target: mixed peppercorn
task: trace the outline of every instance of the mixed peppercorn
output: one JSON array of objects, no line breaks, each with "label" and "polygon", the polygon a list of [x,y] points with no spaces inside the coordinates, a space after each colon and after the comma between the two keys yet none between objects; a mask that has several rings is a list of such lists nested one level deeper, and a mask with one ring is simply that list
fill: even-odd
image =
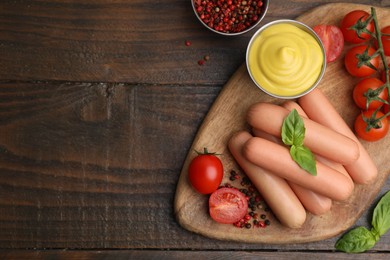
[{"label": "mixed peppercorn", "polygon": [[[248,201],[248,213],[239,221],[233,224],[235,226],[239,228],[245,228],[249,229],[253,227],[260,228],[258,227],[264,228],[270,225],[271,223],[266,214],[260,214],[255,211],[259,210],[263,210],[263,211],[268,213],[269,209],[255,187],[252,184],[248,177],[245,176],[241,178],[241,177],[235,170],[231,170],[229,180],[233,182],[241,179],[240,183],[241,187],[237,189],[245,195]],[[224,187],[234,188],[232,184],[228,183],[225,183]]]},{"label": "mixed peppercorn", "polygon": [[193,0],[194,2],[195,10],[200,19],[208,26],[216,31],[227,33],[237,33],[246,30],[258,21],[262,11],[263,1],[261,0]]}]

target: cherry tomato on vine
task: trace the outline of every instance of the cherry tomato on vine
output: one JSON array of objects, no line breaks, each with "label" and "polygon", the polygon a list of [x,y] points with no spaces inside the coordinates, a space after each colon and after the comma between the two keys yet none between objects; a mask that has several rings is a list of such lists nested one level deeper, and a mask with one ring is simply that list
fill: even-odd
[{"label": "cherry tomato on vine", "polygon": [[365,64],[362,64],[359,68],[359,63],[364,62],[369,63],[377,69],[379,67],[380,59],[379,54],[375,57],[371,57],[376,51],[373,47],[368,47],[365,45],[360,45],[351,48],[346,54],[344,59],[344,63],[347,70],[352,76],[359,77],[363,77],[371,75],[377,71]]},{"label": "cherry tomato on vine", "polygon": [[[356,105],[360,108],[366,110],[372,109],[376,109],[384,104],[380,99],[387,100],[388,94],[387,88],[385,88],[379,93],[374,93],[377,89],[384,85],[384,82],[376,78],[365,78],[356,84],[353,90],[353,99]],[[367,108],[367,97],[371,102]]]},{"label": "cherry tomato on vine", "polygon": [[[367,30],[372,33],[375,30],[373,21],[369,22],[366,27],[362,24],[368,19],[369,15],[366,11],[360,10],[355,10],[346,14],[341,22],[340,27],[344,37],[344,40],[349,43],[361,43],[371,38],[371,35],[364,30]],[[351,29],[351,27],[356,28],[360,32],[360,38],[355,30]],[[360,23],[359,21],[360,18]]]},{"label": "cherry tomato on vine", "polygon": [[386,56],[390,56],[390,26],[387,26],[383,28],[382,27],[381,32],[382,34],[386,34],[387,35],[382,35],[381,39],[382,41],[383,49]]},{"label": "cherry tomato on vine", "polygon": [[206,148],[203,154],[199,153],[191,162],[189,166],[189,179],[191,184],[195,190],[202,194],[209,194],[217,190],[222,181],[223,175],[223,165],[220,159],[213,153],[209,153]]},{"label": "cherry tomato on vine", "polygon": [[[381,75],[381,80],[384,82],[386,82],[386,75],[385,70],[382,70]],[[390,78],[390,70],[389,72],[389,80]],[[390,67],[390,63],[388,66]]]},{"label": "cherry tomato on vine", "polygon": [[340,55],[344,47],[344,38],[340,28],[334,25],[327,25],[321,24],[313,27],[313,29],[319,37],[321,40],[324,46],[326,54],[326,58],[327,62],[332,62],[336,60]]},{"label": "cherry tomato on vine", "polygon": [[[388,120],[381,111],[371,110],[366,110],[361,113],[356,119],[354,124],[354,128],[357,136],[364,140],[372,142],[377,141],[385,137],[389,130],[389,124]],[[378,121],[371,120],[371,118],[375,112],[376,111],[375,119]],[[368,131],[367,126],[372,126]]]},{"label": "cherry tomato on vine", "polygon": [[224,187],[219,189],[212,193],[209,199],[209,213],[212,219],[220,223],[227,224],[232,224],[237,222],[241,220],[247,214],[248,208],[248,202],[245,196],[242,192],[235,188],[230,188]]},{"label": "cherry tomato on vine", "polygon": [[[383,113],[386,114],[390,112],[390,106],[388,104],[384,104],[383,109]],[[390,115],[387,116],[388,120],[390,119]],[[389,123],[390,125],[390,122]]]}]

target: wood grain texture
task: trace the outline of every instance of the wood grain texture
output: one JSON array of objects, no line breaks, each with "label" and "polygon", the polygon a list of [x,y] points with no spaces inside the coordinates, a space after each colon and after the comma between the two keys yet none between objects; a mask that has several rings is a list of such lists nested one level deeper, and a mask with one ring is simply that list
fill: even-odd
[{"label": "wood grain texture", "polygon": [[[239,37],[229,38],[214,34],[202,26],[195,17],[189,0],[169,0],[162,2],[151,0],[119,0],[113,1],[101,0],[85,3],[75,0],[56,0],[28,1],[2,0],[0,4],[0,67],[0,79],[13,80],[58,80],[69,81],[177,84],[224,84],[244,61],[246,45],[254,31]],[[324,4],[324,1],[291,1],[273,0],[262,24],[279,17],[293,18],[314,7]],[[211,57],[206,67],[199,67],[197,61],[207,54]],[[389,1],[371,1],[376,5],[389,6]],[[184,45],[184,40],[189,40],[193,43],[190,48]],[[367,0],[350,1],[348,2],[363,3],[371,3]]]},{"label": "wood grain texture", "polygon": [[[390,144],[390,137],[388,136],[380,142],[373,143],[363,142],[364,146],[372,157],[378,168],[379,176],[373,184],[367,185],[356,185],[352,196],[346,201],[333,203],[331,211],[319,216],[309,214],[303,226],[298,229],[286,228],[270,214],[269,218],[273,224],[265,229],[238,229],[232,225],[219,224],[211,219],[207,211],[207,196],[199,194],[192,189],[188,180],[188,164],[197,154],[189,153],[183,168],[178,185],[175,200],[175,210],[177,218],[181,225],[191,231],[205,235],[213,238],[239,241],[265,243],[296,243],[322,240],[338,235],[353,225],[365,209],[370,205],[377,194],[385,183],[390,172],[390,163],[387,159],[386,149]],[[229,182],[229,170],[241,171],[239,167],[235,162],[228,150],[227,143],[231,136],[238,131],[247,129],[245,114],[250,105],[260,101],[265,102],[281,103],[282,100],[273,98],[260,91],[251,80],[244,64],[231,78],[218,97],[201,127],[194,141],[192,148],[196,150],[206,147],[222,154],[221,159],[225,168],[225,174],[223,183]],[[359,111],[353,103],[351,95],[353,86],[358,79],[351,77],[343,67],[343,59],[339,59],[335,62],[328,65],[324,77],[318,87],[323,90],[338,111],[347,123],[351,127]],[[332,4],[319,7],[299,17],[298,20],[312,26],[320,23],[329,24],[337,24],[348,10],[359,9],[370,11],[369,6],[349,4]],[[378,19],[385,24],[390,23],[390,10],[377,8]],[[332,16],[327,15],[332,12]]]},{"label": "wood grain texture", "polygon": [[[282,259],[297,260],[309,260],[318,257],[319,253],[305,252],[269,252],[247,251],[182,251],[146,250],[119,250],[115,251],[109,250],[86,251],[80,250],[71,250],[61,251],[57,250],[35,251],[9,250],[11,251],[0,250],[0,259],[27,259],[31,260],[46,259],[82,260],[92,259],[94,260],[105,259],[109,259],[122,260],[127,259],[148,260],[153,259],[170,260],[190,258],[215,260],[222,259],[240,259],[244,260],[255,259],[261,260],[265,259],[270,260],[278,260]],[[364,254],[350,255],[342,253],[327,252],[321,254],[321,260],[346,259],[364,260],[368,259],[383,260],[387,260],[389,255],[384,253],[377,252]]]},{"label": "wood grain texture", "polygon": [[[105,0],[88,1],[70,0],[1,0],[0,5],[0,248],[0,259],[161,259],[170,259],[202,256],[215,258],[278,258],[282,256],[294,256],[298,259],[321,257],[332,259],[348,259],[347,255],[334,252],[334,244],[338,237],[304,244],[257,244],[215,240],[186,230],[176,221],[173,209],[175,190],[183,163],[198,129],[223,86],[244,61],[246,45],[252,33],[234,38],[227,38],[216,35],[203,28],[194,17],[188,0],[145,1]],[[291,1],[273,0],[264,23],[279,18],[294,18],[315,7],[336,1]],[[386,234],[370,252],[353,258],[380,257],[390,251],[390,234]],[[390,1],[359,0],[350,2],[389,7]],[[355,225],[369,225],[370,210],[363,213]],[[196,62],[206,54],[211,57],[205,66],[199,67]],[[374,201],[390,187],[389,179]],[[188,38],[192,43],[191,48],[185,47],[184,42]]]}]

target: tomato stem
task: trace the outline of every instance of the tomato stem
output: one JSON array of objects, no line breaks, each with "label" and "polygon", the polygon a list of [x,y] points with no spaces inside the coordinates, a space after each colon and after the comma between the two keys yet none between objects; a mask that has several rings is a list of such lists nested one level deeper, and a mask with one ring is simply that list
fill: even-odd
[{"label": "tomato stem", "polygon": [[385,104],[389,104],[388,100],[385,100],[379,97],[383,90],[388,86],[385,84],[374,90],[370,88],[362,95],[366,98],[366,110],[368,110],[369,106],[372,101],[377,101],[381,102]]},{"label": "tomato stem", "polygon": [[209,152],[207,148],[208,147],[204,147],[204,149],[203,153],[196,150],[193,150],[199,155],[222,155],[215,152]]},{"label": "tomato stem", "polygon": [[375,129],[380,129],[382,126],[382,119],[388,117],[386,116],[390,116],[390,111],[387,113],[377,118],[376,116],[378,111],[382,108],[380,107],[378,107],[373,113],[371,117],[369,118],[365,117],[362,113],[362,118],[364,122],[366,122],[367,125],[366,128],[367,133],[370,129],[374,128]]},{"label": "tomato stem", "polygon": [[380,107],[374,111],[371,117],[368,118],[366,117],[362,114],[362,117],[367,126],[366,128],[366,132],[370,131],[372,128],[376,129],[380,129],[382,126],[381,119],[385,117],[383,116],[376,118],[376,115],[379,110],[382,107]]},{"label": "tomato stem", "polygon": [[365,16],[360,17],[354,25],[349,28],[350,29],[355,31],[359,39],[364,39],[361,35],[361,34],[366,33],[372,35],[371,30],[370,32],[367,28],[368,25],[373,19],[374,18],[373,15],[369,15],[366,20],[363,21],[363,17]]},{"label": "tomato stem", "polygon": [[[375,8],[373,7],[371,7],[371,14],[374,24],[375,31],[378,44],[378,48],[377,52],[379,52],[384,68],[385,72],[385,76],[386,80],[385,85],[387,87],[388,91],[389,94],[390,92],[389,73],[389,67],[386,61],[386,57],[384,53],[383,45],[382,40],[382,34],[380,30],[377,17]],[[390,103],[390,95],[388,98],[388,103]]]},{"label": "tomato stem", "polygon": [[374,70],[378,70],[377,69],[371,62],[371,60],[381,54],[377,51],[371,55],[370,56],[368,52],[370,48],[370,47],[368,44],[367,47],[364,52],[360,54],[356,54],[356,57],[358,61],[357,66],[359,68],[363,66],[367,66]]}]

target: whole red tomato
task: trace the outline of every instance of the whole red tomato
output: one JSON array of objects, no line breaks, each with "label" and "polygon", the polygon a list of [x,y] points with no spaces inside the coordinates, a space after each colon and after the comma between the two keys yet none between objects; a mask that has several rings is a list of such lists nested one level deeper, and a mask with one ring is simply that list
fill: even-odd
[{"label": "whole red tomato", "polygon": [[[357,136],[364,140],[372,142],[377,141],[385,137],[389,130],[389,124],[388,120],[381,111],[372,110],[368,110],[361,113],[356,119],[354,124],[354,128]],[[374,113],[376,113],[374,120],[372,118]]]},{"label": "whole red tomato", "polygon": [[382,35],[381,39],[382,41],[383,49],[386,56],[390,56],[390,26],[387,26],[383,28],[382,27],[381,32],[382,34],[386,34],[387,35]]},{"label": "whole red tomato", "polygon": [[[379,93],[375,93],[377,89],[384,85],[384,82],[376,78],[365,78],[356,84],[353,90],[353,98],[355,103],[359,108],[367,110],[372,109],[376,109],[384,104],[380,99],[387,100],[388,94],[387,88],[385,88]],[[371,100],[367,108],[367,96],[369,100]]]},{"label": "whole red tomato", "polygon": [[341,31],[338,26],[333,25],[329,25],[321,24],[313,27],[313,29],[319,37],[321,40],[325,49],[326,57],[326,61],[328,62],[332,62],[336,60],[340,55],[344,47],[344,40],[343,35]]},{"label": "whole red tomato", "polygon": [[[370,34],[365,31],[373,32],[375,31],[373,20],[365,26],[364,23],[369,16],[368,12],[361,10],[355,10],[346,14],[341,22],[340,27],[344,37],[344,41],[351,43],[361,43],[371,38]],[[360,38],[356,31],[351,28],[354,28],[360,32]]]},{"label": "whole red tomato", "polygon": [[346,54],[344,59],[344,63],[347,70],[352,76],[359,77],[363,77],[371,75],[377,71],[366,64],[370,63],[376,70],[379,66],[380,60],[379,54],[375,57],[371,57],[376,51],[373,47],[368,47],[365,45],[356,46],[351,48]]},{"label": "whole red tomato", "polygon": [[235,188],[229,188],[225,187],[219,189],[212,193],[209,199],[209,213],[212,219],[220,223],[227,224],[232,224],[237,222],[241,220],[247,214],[248,208],[248,202],[244,194],[240,191]]},{"label": "whole red tomato", "polygon": [[221,160],[213,153],[209,153],[206,148],[203,154],[198,154],[191,162],[189,166],[189,179],[191,184],[195,190],[202,194],[209,194],[217,190],[222,181],[223,175],[223,166]]},{"label": "whole red tomato", "polygon": [[[388,104],[384,104],[383,108],[383,112],[384,114],[388,114],[390,111],[390,106]],[[390,114],[387,116],[388,120],[390,119]],[[389,123],[390,125],[390,122]]]}]

